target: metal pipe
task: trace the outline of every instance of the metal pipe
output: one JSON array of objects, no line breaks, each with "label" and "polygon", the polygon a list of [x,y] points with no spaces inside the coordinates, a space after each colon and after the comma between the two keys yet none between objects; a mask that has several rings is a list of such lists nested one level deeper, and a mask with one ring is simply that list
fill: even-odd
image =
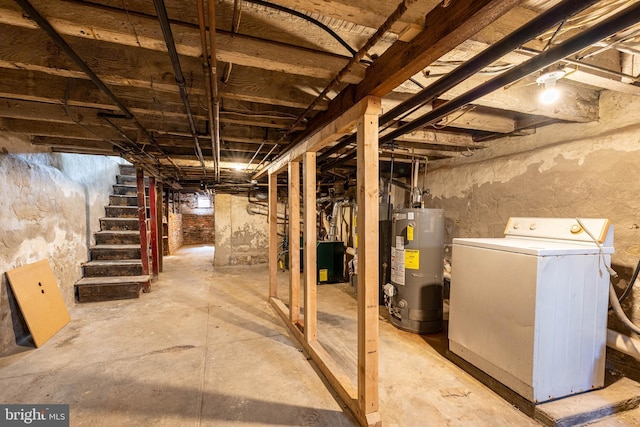
[{"label": "metal pipe", "polygon": [[198,139],[195,123],[191,110],[186,87],[185,79],[181,67],[180,62],[164,2],[163,0],[154,0],[154,4],[167,49],[174,71],[175,78],[186,112],[189,124],[190,130],[194,140],[196,150],[196,154],[201,163],[204,174],[206,178],[206,167]]},{"label": "metal pipe", "polygon": [[247,171],[249,167],[265,145],[265,141],[264,143],[263,141],[252,157],[245,168],[245,171]]},{"label": "metal pipe", "polygon": [[534,57],[467,92],[443,104],[410,123],[404,125],[380,138],[379,144],[388,143],[400,136],[434,122],[469,103],[498,89],[512,83],[559,61],[606,37],[637,23],[640,19],[640,3],[636,3],[610,18],[592,27],[564,42]]},{"label": "metal pipe", "polygon": [[286,131],[281,138],[283,142],[287,137],[313,109],[321,100],[325,99],[330,91],[337,88],[347,74],[368,52],[384,35],[391,27],[395,23],[403,16],[410,4],[417,0],[402,0],[394,11],[377,30],[353,56],[325,88],[298,118]]},{"label": "metal pipe", "polygon": [[289,8],[261,0],[244,0],[248,2],[259,5],[281,11],[303,19],[317,26],[325,31],[329,34],[344,47],[348,50],[351,55],[356,54],[356,51],[337,34],[330,28],[326,25],[319,21],[305,14]]},{"label": "metal pipe", "polygon": [[204,5],[204,0],[198,0],[197,3],[199,29],[201,42],[202,56],[202,64],[204,76],[205,89],[207,98],[207,102],[209,122],[209,130],[212,147],[212,155],[214,159],[214,163],[216,170],[218,167],[218,162],[216,157],[215,140],[213,104],[213,100],[211,84],[210,68],[206,33],[206,29]]},{"label": "metal pipe", "polygon": [[583,1],[579,0],[567,0],[548,10],[489,47],[462,65],[427,87],[413,97],[397,106],[381,116],[380,125],[384,124],[413,108],[432,101],[458,84],[472,76],[484,68],[532,39],[538,34],[561,23],[567,18],[585,9],[598,1],[594,0]]},{"label": "metal pipe", "polygon": [[181,171],[177,164],[165,154],[155,139],[122,102],[105,84],[97,75],[71,47],[39,12],[30,4],[28,0],[15,0],[16,2],[31,19],[35,21],[38,25],[72,60],[89,78],[97,87],[111,99],[118,108],[128,119],[132,120],[135,126],[142,132],[152,145],[154,145],[163,156],[169,160],[177,171]]},{"label": "metal pipe", "polygon": [[[458,84],[472,76],[500,58],[534,38],[538,34],[557,25],[567,18],[581,11],[598,1],[596,0],[581,1],[577,0],[566,0],[535,18],[499,41],[491,45],[479,54],[428,86],[409,99],[400,104],[381,116],[379,120],[379,126],[383,126],[404,113],[416,107],[431,102]],[[355,142],[355,136],[350,136],[342,142],[334,146],[319,156],[317,160],[322,161],[326,159],[332,154]]]},{"label": "metal pipe", "polygon": [[216,23],[215,18],[216,14],[215,9],[215,0],[208,0],[209,35],[210,61],[210,66],[211,70],[210,77],[212,93],[213,105],[214,110],[213,115],[214,121],[212,125],[214,128],[214,139],[215,143],[214,150],[214,154],[217,166],[215,172],[215,176],[216,182],[220,182],[220,102],[217,84],[218,79],[217,74],[216,37]]},{"label": "metal pipe", "polygon": [[[604,73],[616,77],[620,77],[623,79],[629,79],[636,80],[636,77],[632,75],[626,73],[608,69],[606,68],[581,61],[569,58],[564,58],[561,62],[572,65],[575,65],[579,67],[596,71]],[[521,47],[516,49],[516,51],[532,56],[539,55],[541,51],[525,47]]]}]

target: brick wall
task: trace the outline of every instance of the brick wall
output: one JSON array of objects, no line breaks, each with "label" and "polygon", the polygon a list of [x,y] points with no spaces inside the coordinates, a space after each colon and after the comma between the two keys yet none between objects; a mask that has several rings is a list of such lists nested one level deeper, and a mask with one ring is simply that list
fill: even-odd
[{"label": "brick wall", "polygon": [[184,243],[182,221],[182,214],[178,214],[169,212],[168,231],[168,239],[169,255],[174,254],[177,249],[181,247]]},{"label": "brick wall", "polygon": [[198,244],[213,244],[215,241],[214,216],[213,214],[199,215],[182,213],[182,230],[184,238],[183,244],[187,245]]}]

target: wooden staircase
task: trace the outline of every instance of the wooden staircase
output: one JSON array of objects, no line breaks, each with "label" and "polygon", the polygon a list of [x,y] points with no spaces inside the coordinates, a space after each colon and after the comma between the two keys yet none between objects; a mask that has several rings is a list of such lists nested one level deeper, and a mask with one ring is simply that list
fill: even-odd
[{"label": "wooden staircase", "polygon": [[100,219],[100,226],[101,230],[95,233],[96,245],[90,248],[90,261],[82,265],[84,277],[75,284],[77,301],[80,303],[135,298],[139,297],[141,289],[148,288],[151,276],[144,273],[141,256],[140,233],[140,223],[138,217],[138,203],[135,170],[133,166],[121,165],[116,185],[113,186],[114,194],[110,196],[109,205],[105,207],[105,217]]}]

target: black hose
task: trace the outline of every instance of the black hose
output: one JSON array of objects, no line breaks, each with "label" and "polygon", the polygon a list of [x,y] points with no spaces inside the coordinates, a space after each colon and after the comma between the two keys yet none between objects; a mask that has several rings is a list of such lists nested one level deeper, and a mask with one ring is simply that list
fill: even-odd
[{"label": "black hose", "polygon": [[618,299],[621,304],[627,297],[629,295],[632,288],[637,278],[640,271],[640,259],[631,278],[629,282],[622,295]]}]

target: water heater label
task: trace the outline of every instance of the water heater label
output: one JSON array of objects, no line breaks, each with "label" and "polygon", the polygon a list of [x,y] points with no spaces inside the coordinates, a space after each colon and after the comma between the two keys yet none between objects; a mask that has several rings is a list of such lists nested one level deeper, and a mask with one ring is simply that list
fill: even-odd
[{"label": "water heater label", "polygon": [[414,228],[412,225],[408,225],[407,228],[407,240],[409,241],[413,241],[414,239],[413,234],[414,236]]},{"label": "water heater label", "polygon": [[406,269],[418,270],[419,268],[420,252],[421,251],[417,250],[406,249],[405,252],[405,260],[404,264]]},{"label": "water heater label", "polygon": [[395,249],[401,250],[404,249],[404,237],[402,236],[396,236],[396,240]]},{"label": "water heater label", "polygon": [[405,252],[403,249],[391,248],[391,280],[394,284],[401,285],[405,285]]},{"label": "water heater label", "polygon": [[414,212],[408,212],[407,215],[407,219],[409,220],[413,220],[414,218]]}]

